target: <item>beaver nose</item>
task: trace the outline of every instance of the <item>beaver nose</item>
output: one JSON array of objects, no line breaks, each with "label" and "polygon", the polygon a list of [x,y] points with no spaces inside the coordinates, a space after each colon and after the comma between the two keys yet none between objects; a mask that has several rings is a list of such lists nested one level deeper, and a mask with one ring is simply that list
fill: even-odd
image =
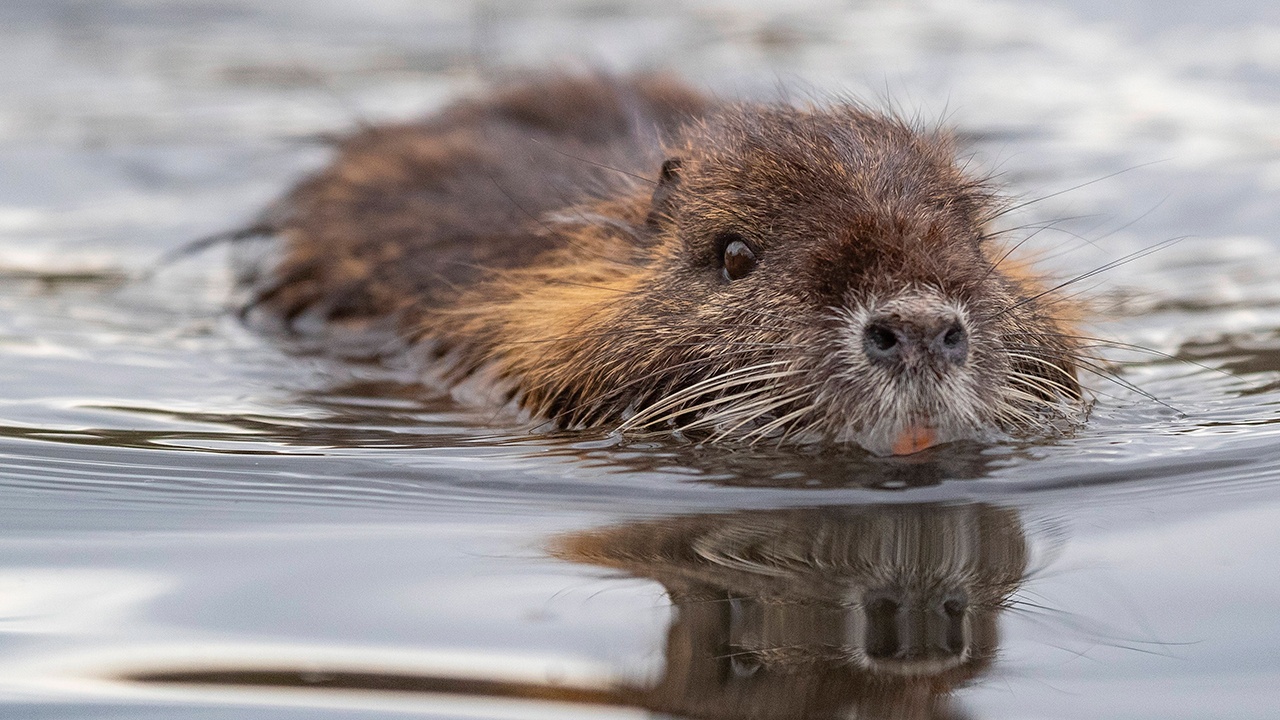
[{"label": "beaver nose", "polygon": [[926,363],[942,369],[961,366],[966,362],[969,348],[968,334],[961,322],[953,316],[943,316],[928,318],[902,318],[895,316],[883,315],[871,319],[864,328],[864,351],[872,364],[891,369]]},{"label": "beaver nose", "polygon": [[864,651],[869,658],[880,661],[895,661],[905,664],[912,662],[958,660],[964,656],[970,644],[965,618],[970,612],[968,595],[961,588],[940,594],[911,592],[905,590],[884,588],[870,591],[863,605],[865,637]]}]

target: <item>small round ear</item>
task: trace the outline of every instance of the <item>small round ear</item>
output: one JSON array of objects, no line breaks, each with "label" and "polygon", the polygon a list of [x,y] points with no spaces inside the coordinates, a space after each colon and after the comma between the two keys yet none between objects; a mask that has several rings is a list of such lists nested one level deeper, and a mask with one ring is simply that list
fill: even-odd
[{"label": "small round ear", "polygon": [[660,169],[659,180],[659,184],[677,181],[682,162],[681,158],[668,158],[663,163]]},{"label": "small round ear", "polygon": [[660,227],[670,219],[670,212],[672,205],[674,191],[679,185],[682,162],[681,158],[668,158],[662,164],[659,174],[657,185],[654,190],[648,215],[646,221],[647,226],[654,228]]}]

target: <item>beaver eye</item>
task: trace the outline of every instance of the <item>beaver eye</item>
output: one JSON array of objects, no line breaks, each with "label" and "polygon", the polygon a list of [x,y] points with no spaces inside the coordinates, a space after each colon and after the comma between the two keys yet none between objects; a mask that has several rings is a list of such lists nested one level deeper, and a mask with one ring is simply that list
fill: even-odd
[{"label": "beaver eye", "polygon": [[730,281],[739,279],[753,270],[757,262],[755,254],[741,238],[735,235],[730,235],[725,238],[722,263],[723,267],[723,276]]}]

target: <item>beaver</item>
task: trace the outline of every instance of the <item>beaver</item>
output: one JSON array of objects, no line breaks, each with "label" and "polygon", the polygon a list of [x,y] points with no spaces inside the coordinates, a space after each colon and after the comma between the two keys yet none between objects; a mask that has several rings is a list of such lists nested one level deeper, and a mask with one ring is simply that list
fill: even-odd
[{"label": "beaver", "polygon": [[940,443],[1053,433],[1080,423],[1087,408],[1076,375],[1082,353],[1059,300],[996,243],[991,224],[1006,205],[988,180],[962,168],[952,136],[852,102],[734,102],[702,94],[668,76],[530,78],[454,104],[424,121],[367,127],[339,140],[334,162],[298,184],[263,215],[265,230],[284,239],[281,256],[248,302],[254,313],[294,331],[389,327],[425,360],[430,381],[488,403],[509,405],[558,429],[606,427],[629,433],[660,432],[702,442],[757,442],[863,448],[878,455],[909,454]]}]

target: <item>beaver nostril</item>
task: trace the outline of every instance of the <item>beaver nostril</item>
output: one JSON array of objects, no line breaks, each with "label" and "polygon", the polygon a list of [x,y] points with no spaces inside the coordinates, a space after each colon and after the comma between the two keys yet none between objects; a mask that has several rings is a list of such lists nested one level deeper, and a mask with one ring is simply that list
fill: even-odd
[{"label": "beaver nostril", "polygon": [[863,331],[863,349],[866,356],[873,364],[886,368],[892,368],[901,364],[903,360],[903,354],[912,350],[904,344],[910,341],[901,328],[882,320],[869,323]]},{"label": "beaver nostril", "polygon": [[943,340],[944,346],[949,347],[954,347],[964,340],[965,333],[962,327],[957,324],[952,325],[945,333]]},{"label": "beaver nostril", "polygon": [[946,363],[958,366],[964,364],[967,359],[968,351],[968,333],[959,321],[953,320],[939,332],[935,334],[930,346],[930,351],[941,360]]},{"label": "beaver nostril", "polygon": [[898,344],[898,340],[894,332],[889,328],[881,324],[871,324],[865,331],[867,339],[874,348],[881,351],[889,351]]}]

